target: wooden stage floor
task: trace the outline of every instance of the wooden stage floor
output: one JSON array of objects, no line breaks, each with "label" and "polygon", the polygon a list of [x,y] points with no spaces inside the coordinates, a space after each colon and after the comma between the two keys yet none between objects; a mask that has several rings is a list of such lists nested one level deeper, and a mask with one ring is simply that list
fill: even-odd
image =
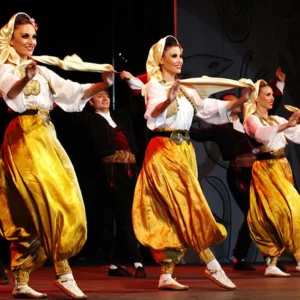
[{"label": "wooden stage floor", "polygon": [[[189,285],[190,289],[187,291],[159,291],[157,287],[160,270],[158,266],[146,266],[147,278],[142,279],[109,277],[103,266],[77,266],[73,267],[73,272],[78,284],[83,291],[88,295],[88,299],[108,299],[112,300],[119,299],[125,299],[148,300],[152,299],[173,300],[195,299],[208,300],[214,299],[219,300],[251,300],[266,299],[274,300],[281,299],[285,300],[300,299],[300,273],[295,271],[295,265],[288,265],[287,270],[291,273],[292,277],[286,278],[266,278],[263,276],[264,272],[264,266],[260,265],[256,265],[256,271],[233,271],[231,266],[225,266],[223,267],[227,274],[238,287],[235,291],[227,291],[220,288],[206,278],[203,274],[205,266],[181,266],[177,266],[175,275],[180,283]],[[31,276],[30,285],[37,290],[48,294],[48,299],[70,299],[54,285],[53,281],[54,275],[53,267],[43,267],[43,268],[33,272]],[[0,299],[12,299],[11,293],[12,289],[11,281],[12,277],[9,272],[10,284],[0,286]]]}]

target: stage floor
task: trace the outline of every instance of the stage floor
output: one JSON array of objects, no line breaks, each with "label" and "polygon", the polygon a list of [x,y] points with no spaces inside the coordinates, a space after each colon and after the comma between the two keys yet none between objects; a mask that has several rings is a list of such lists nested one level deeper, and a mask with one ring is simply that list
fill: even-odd
[{"label": "stage floor", "polygon": [[[223,267],[227,274],[238,287],[235,291],[227,291],[218,287],[203,275],[205,268],[204,266],[177,266],[175,275],[180,283],[189,285],[189,291],[159,291],[157,287],[160,270],[158,266],[146,266],[147,275],[146,279],[109,277],[103,266],[81,266],[73,267],[73,272],[78,284],[83,291],[88,295],[88,299],[108,299],[112,300],[119,299],[125,299],[148,300],[152,299],[173,300],[195,299],[208,300],[214,299],[219,300],[230,300],[228,299],[247,300],[269,299],[275,300],[280,299],[288,300],[300,298],[300,273],[295,271],[295,266],[291,265],[286,266],[292,277],[286,278],[266,278],[263,276],[264,272],[264,266],[260,265],[256,265],[257,271],[233,271],[231,266],[227,266]],[[58,289],[53,283],[54,273],[53,268],[49,267],[44,267],[34,272],[31,275],[30,285],[38,291],[48,293],[48,299],[71,299]],[[10,284],[0,286],[0,299],[12,299],[11,293],[12,289],[12,276],[9,272]]]}]

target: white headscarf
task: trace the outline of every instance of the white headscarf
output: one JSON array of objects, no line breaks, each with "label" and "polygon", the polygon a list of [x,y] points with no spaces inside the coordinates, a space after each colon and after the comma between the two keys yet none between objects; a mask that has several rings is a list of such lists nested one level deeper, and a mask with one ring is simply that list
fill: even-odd
[{"label": "white headscarf", "polygon": [[180,45],[178,41],[174,36],[170,35],[167,36],[161,39],[155,44],[152,46],[149,52],[146,64],[146,68],[147,72],[148,80],[152,77],[155,77],[158,81],[162,81],[162,76],[160,68],[160,61],[163,55],[164,50],[165,48],[165,44],[168,37],[171,37]]},{"label": "white headscarf", "polygon": [[244,103],[243,111],[244,115],[244,119],[245,121],[247,117],[252,114],[256,111],[257,100],[259,93],[260,88],[264,86],[267,86],[267,82],[265,80],[261,79],[254,84],[254,89],[251,94],[249,100],[246,100],[248,101]]},{"label": "white headscarf", "polygon": [[[31,63],[31,59],[21,63],[21,57],[18,55],[13,46],[10,45],[11,39],[14,31],[15,21],[16,17],[21,14],[27,16],[34,27],[37,28],[34,19],[30,18],[28,14],[20,12],[11,17],[11,18],[7,24],[1,28],[0,33],[0,65],[7,63],[15,65],[17,68],[25,68],[27,64]],[[50,65],[54,65],[59,67],[65,70],[72,70],[92,72],[101,72],[110,71],[114,69],[112,65],[108,64],[96,64],[87,62],[83,62],[80,57],[75,54],[71,56],[67,56],[62,60],[56,57],[52,56],[32,56],[33,59],[39,62]]]},{"label": "white headscarf", "polygon": [[0,65],[4,64],[5,63],[9,63],[15,65],[19,65],[21,61],[20,57],[16,52],[13,46],[10,45],[11,40],[14,30],[15,20],[18,15],[22,14],[26,16],[30,19],[32,19],[26,13],[20,12],[11,17],[8,23],[1,28],[0,33]]}]

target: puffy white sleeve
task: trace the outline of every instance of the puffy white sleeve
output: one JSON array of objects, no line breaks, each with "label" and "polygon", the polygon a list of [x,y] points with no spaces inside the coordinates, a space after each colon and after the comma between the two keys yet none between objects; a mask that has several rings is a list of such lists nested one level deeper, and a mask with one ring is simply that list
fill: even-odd
[{"label": "puffy white sleeve", "polygon": [[[291,141],[295,143],[300,144],[300,124],[297,125],[293,127],[288,128],[285,130],[283,132],[286,138]],[[281,124],[286,123],[289,121],[284,118],[276,116],[276,118],[280,123]]]},{"label": "puffy white sleeve", "polygon": [[153,79],[151,79],[147,85],[146,88],[145,93],[145,97],[146,111],[144,115],[144,116],[147,121],[147,127],[151,130],[152,130],[164,124],[166,120],[167,114],[167,110],[164,111],[161,115],[156,118],[151,117],[151,115],[156,106],[161,103],[167,100],[167,96],[166,92],[164,88],[157,80]]},{"label": "puffy white sleeve", "polygon": [[20,93],[17,97],[13,99],[8,99],[7,94],[15,83],[21,79],[18,76],[14,74],[14,67],[11,65],[7,64],[3,64],[0,68],[0,97],[2,97],[8,106],[13,110],[18,112],[22,112],[26,110],[26,107],[24,99],[24,94]]},{"label": "puffy white sleeve", "polygon": [[67,80],[61,77],[54,72],[45,67],[40,67],[43,75],[48,81],[51,86],[55,92],[53,101],[58,104],[63,110],[68,112],[81,111],[90,99],[91,98],[82,99],[84,94],[86,90],[90,88],[92,84],[91,83],[83,84],[78,83],[70,80]]},{"label": "puffy white sleeve", "polygon": [[239,118],[236,120],[234,120],[232,121],[233,127],[235,130],[240,132],[245,133],[244,127],[243,127],[242,123],[241,123]]},{"label": "puffy white sleeve", "polygon": [[4,64],[0,66],[0,87],[1,97],[5,97],[11,88],[20,78],[17,76],[13,74],[13,67],[12,65]]},{"label": "puffy white sleeve", "polygon": [[254,115],[249,115],[251,116],[248,116],[244,123],[244,128],[246,133],[251,137],[255,139],[269,148],[272,149],[274,148],[273,145],[276,140],[279,125],[269,126],[265,126],[263,125],[258,117]]},{"label": "puffy white sleeve", "polygon": [[195,89],[188,89],[189,93],[193,96],[196,106],[197,110],[196,116],[201,119],[207,122],[207,123],[220,124],[228,123],[230,121],[228,117],[228,116],[227,107],[228,103],[226,101],[210,98],[201,99],[201,98]]},{"label": "puffy white sleeve", "polygon": [[141,80],[136,77],[132,76],[127,82],[128,86],[129,84],[130,89],[135,90],[141,90],[144,86],[144,84]]}]

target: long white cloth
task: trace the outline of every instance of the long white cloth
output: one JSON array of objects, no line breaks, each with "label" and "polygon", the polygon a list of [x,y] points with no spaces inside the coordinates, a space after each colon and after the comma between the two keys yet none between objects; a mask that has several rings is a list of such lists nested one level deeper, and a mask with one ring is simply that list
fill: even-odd
[{"label": "long white cloth", "polygon": [[[109,64],[99,64],[87,62],[82,61],[82,60],[78,55],[74,54],[70,56],[67,56],[62,60],[57,57],[53,56],[32,56],[32,59],[36,61],[44,64],[57,66],[62,69],[65,70],[70,71],[70,70],[90,72],[98,72],[102,73],[106,71],[110,71],[114,70],[113,66]],[[17,67],[21,68],[25,68],[28,64],[32,62],[32,60],[26,60],[28,61],[21,62],[21,64]]]},{"label": "long white cloth", "polygon": [[203,76],[201,77],[191,78],[187,79],[179,80],[180,84],[185,86],[192,87],[196,90],[201,98],[204,99],[208,97],[213,94],[227,90],[237,88],[245,88],[254,87],[254,83],[249,79],[232,80],[232,79],[213,77]]}]

